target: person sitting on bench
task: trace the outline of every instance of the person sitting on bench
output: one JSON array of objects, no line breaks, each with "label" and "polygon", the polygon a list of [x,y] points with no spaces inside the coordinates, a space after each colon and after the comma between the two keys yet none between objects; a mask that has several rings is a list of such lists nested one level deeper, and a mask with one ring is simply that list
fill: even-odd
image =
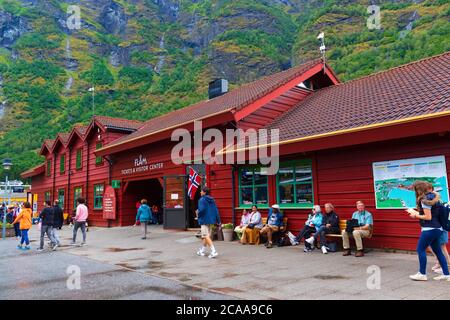
[{"label": "person sitting on bench", "polygon": [[244,234],[245,229],[248,225],[250,223],[251,213],[244,209],[243,212],[240,225],[235,228],[234,231],[236,234],[239,240],[241,240],[242,236],[243,232]]},{"label": "person sitting on bench", "polygon": [[[315,205],[312,210],[312,214],[308,215],[308,219],[305,223],[305,225],[296,238],[296,243],[300,243],[300,241],[304,238],[305,240],[310,238],[313,233],[316,233],[322,224],[322,216],[321,209],[319,205]],[[305,241],[305,245],[304,252],[311,252],[314,248],[311,244]]]},{"label": "person sitting on bench", "polygon": [[339,219],[338,215],[334,211],[334,206],[330,203],[326,203],[324,207],[325,207],[325,213],[326,213],[323,217],[322,221],[322,225],[313,236],[312,236],[304,241],[312,246],[316,242],[318,237],[320,236],[320,244],[323,254],[327,254],[328,252],[326,234],[338,234],[341,232],[339,226]]},{"label": "person sitting on bench", "polygon": [[270,210],[268,216],[267,220],[267,224],[260,230],[260,234],[263,235],[267,235],[268,242],[265,244],[266,248],[271,248],[273,247],[272,238],[273,233],[278,232],[282,226],[283,224],[283,215],[280,211],[280,209],[279,205],[275,204],[274,204]]},{"label": "person sitting on bench", "polygon": [[259,231],[263,228],[262,218],[260,214],[256,205],[252,205],[252,211],[249,218],[249,222],[246,228],[244,228],[241,240],[240,239],[241,244],[259,244],[260,235]]},{"label": "person sitting on bench", "polygon": [[[357,211],[353,213],[352,219],[358,220],[359,227],[354,227],[352,234],[355,240],[357,248],[355,255],[355,257],[364,257],[363,244],[362,238],[370,238],[372,234],[373,226],[373,218],[371,213],[365,210],[365,204],[361,201],[356,202]],[[343,244],[344,252],[343,256],[351,256],[350,239],[349,240],[350,234],[345,229],[342,233],[343,239]]]}]

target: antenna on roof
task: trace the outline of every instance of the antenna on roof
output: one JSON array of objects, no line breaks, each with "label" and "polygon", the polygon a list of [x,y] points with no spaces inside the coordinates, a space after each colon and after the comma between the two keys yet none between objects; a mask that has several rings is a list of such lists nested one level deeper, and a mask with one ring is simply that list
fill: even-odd
[{"label": "antenna on roof", "polygon": [[321,53],[324,66],[324,74],[326,70],[326,58],[325,54],[326,52],[326,48],[324,40],[325,36],[324,32],[321,32],[317,37],[318,40],[320,40],[320,53]]}]

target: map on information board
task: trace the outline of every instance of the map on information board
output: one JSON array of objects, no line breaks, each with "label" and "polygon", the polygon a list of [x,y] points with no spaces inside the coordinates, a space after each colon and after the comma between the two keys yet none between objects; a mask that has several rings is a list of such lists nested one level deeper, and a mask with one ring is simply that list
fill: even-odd
[{"label": "map on information board", "polygon": [[434,186],[435,191],[439,192],[443,201],[448,203],[449,199],[448,181],[447,177],[445,157],[442,156],[420,158],[401,160],[389,161],[373,163],[373,171],[375,191],[376,205],[376,209],[391,209],[416,208],[415,192],[411,187],[416,180],[421,180],[429,182]]}]

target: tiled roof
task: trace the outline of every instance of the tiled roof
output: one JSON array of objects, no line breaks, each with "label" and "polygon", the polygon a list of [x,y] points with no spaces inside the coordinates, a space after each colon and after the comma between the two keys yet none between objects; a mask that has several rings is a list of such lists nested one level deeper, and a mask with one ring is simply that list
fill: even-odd
[{"label": "tiled roof", "polygon": [[75,126],[74,129],[76,129],[83,137],[86,132],[88,128],[88,126]]},{"label": "tiled roof", "polygon": [[298,77],[318,64],[323,62],[321,59],[316,59],[292,68],[263,78],[247,84],[214,99],[208,100],[177,110],[156,118],[151,119],[144,124],[138,131],[127,136],[120,138],[107,146],[106,149],[125,142],[150,135],[159,131],[186,123],[192,122],[197,119],[201,119],[208,116],[235,109],[239,110],[251,103],[266,95],[281,86]]},{"label": "tiled roof", "polygon": [[280,130],[280,141],[296,139],[366,126],[446,111],[450,111],[450,51],[443,54],[411,63],[362,78],[322,89],[314,93],[282,116],[266,127]]},{"label": "tiled roof", "polygon": [[45,164],[41,164],[28,170],[20,174],[22,178],[27,178],[35,176],[45,172]]},{"label": "tiled roof", "polygon": [[122,129],[135,131],[142,127],[145,123],[140,121],[134,120],[129,120],[125,119],[115,118],[104,116],[95,116],[94,118],[101,124],[107,128]]},{"label": "tiled roof", "polygon": [[50,151],[51,150],[55,141],[55,139],[48,139],[44,141],[44,143],[47,147]]},{"label": "tiled roof", "polygon": [[60,137],[63,144],[66,145],[70,136],[70,133],[59,133],[58,136]]}]

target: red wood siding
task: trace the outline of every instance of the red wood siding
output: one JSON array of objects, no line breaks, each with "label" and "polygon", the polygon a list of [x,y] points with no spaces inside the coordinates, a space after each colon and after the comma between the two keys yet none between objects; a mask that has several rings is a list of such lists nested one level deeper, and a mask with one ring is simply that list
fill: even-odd
[{"label": "red wood siding", "polygon": [[355,200],[363,200],[367,208],[374,216],[374,238],[366,242],[374,247],[414,250],[416,246],[420,232],[419,223],[415,220],[410,219],[403,210],[375,210],[375,198],[372,167],[372,162],[444,155],[446,157],[447,175],[450,176],[450,140],[446,137],[440,137],[436,135],[414,139],[405,139],[394,141],[390,143],[376,143],[367,145],[317,152],[318,168],[317,172],[318,176],[319,196],[321,205],[327,202],[335,204],[337,213],[344,219],[348,219],[355,210]]},{"label": "red wood siding", "polygon": [[[315,153],[296,155],[282,156],[280,162],[308,158],[313,160],[313,172],[314,194],[315,203],[321,205],[322,209],[326,202],[332,203],[341,219],[349,219],[356,208],[356,201],[361,200],[365,202],[367,210],[374,215],[374,237],[366,242],[368,247],[408,250],[415,250],[420,232],[419,221],[411,219],[406,215],[404,210],[376,210],[375,205],[375,197],[372,167],[373,162],[445,155],[448,175],[450,177],[450,141],[447,136],[424,136],[414,139],[401,139],[392,141],[388,143],[374,143],[351,147],[326,150]],[[225,166],[211,166],[216,175],[211,180],[212,195],[216,198],[223,222],[232,222],[231,197],[231,167]],[[310,211],[309,209],[283,209],[288,221],[288,229],[296,233],[302,228]],[[276,196],[277,188],[275,176],[269,176],[269,199],[270,205],[277,202]],[[235,195],[236,223],[240,223],[241,211],[238,207],[238,182],[236,173]],[[267,215],[268,210],[260,209],[263,216]]]},{"label": "red wood siding", "polygon": [[[166,141],[162,141],[151,145],[151,147],[138,148],[130,150],[125,153],[121,153],[114,155],[114,164],[112,174],[112,180],[121,180],[121,188],[118,192],[118,218],[113,225],[118,225],[125,226],[134,224],[136,213],[136,202],[143,193],[136,185],[138,181],[153,179],[161,179],[165,176],[172,175],[182,175],[186,174],[186,169],[184,165],[175,165],[171,160],[171,151],[175,142]],[[146,158],[148,165],[163,163],[163,168],[127,175],[122,175],[122,170],[133,168],[135,159],[141,155]]]}]

